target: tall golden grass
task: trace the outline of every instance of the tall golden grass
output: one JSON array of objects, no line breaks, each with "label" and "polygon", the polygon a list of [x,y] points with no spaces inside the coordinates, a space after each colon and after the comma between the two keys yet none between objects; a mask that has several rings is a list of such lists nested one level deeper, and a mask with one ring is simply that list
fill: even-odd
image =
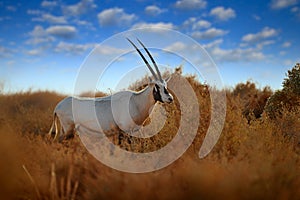
[{"label": "tall golden grass", "polygon": [[[300,199],[300,172],[299,147],[300,119],[298,111],[284,111],[281,117],[277,119],[270,119],[264,114],[259,118],[253,117],[249,119],[249,115],[245,115],[245,106],[249,106],[241,94],[237,95],[237,88],[227,91],[227,109],[226,120],[220,139],[210,154],[204,159],[198,159],[198,152],[210,122],[210,109],[209,86],[198,83],[193,76],[185,77],[194,89],[200,105],[200,126],[196,137],[193,143],[180,159],[163,169],[154,172],[143,174],[132,174],[120,172],[105,166],[88,153],[77,136],[70,140],[62,143],[53,142],[45,136],[49,129],[52,121],[52,113],[55,106],[65,96],[52,92],[43,91],[35,92],[23,92],[12,94],[0,94],[0,199],[134,199],[138,198],[147,199]],[[168,114],[166,126],[155,136],[146,140],[136,139],[123,134],[122,140],[117,136],[112,140],[123,148],[132,151],[145,152],[159,149],[172,139],[174,127],[178,126],[180,115],[177,101],[170,105],[164,105]],[[251,97],[256,98],[266,95],[270,95],[268,90],[245,90]]]}]

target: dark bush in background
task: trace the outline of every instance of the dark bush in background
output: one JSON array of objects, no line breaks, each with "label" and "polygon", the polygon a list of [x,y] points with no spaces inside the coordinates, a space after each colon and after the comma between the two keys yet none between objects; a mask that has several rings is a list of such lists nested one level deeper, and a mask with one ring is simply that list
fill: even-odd
[{"label": "dark bush in background", "polygon": [[265,109],[266,115],[272,119],[274,119],[278,117],[282,117],[283,111],[285,110],[289,112],[291,112],[299,110],[300,104],[300,65],[298,62],[290,71],[289,69],[286,75],[287,75],[282,84],[284,89],[276,91],[272,96],[271,96],[267,102]]}]

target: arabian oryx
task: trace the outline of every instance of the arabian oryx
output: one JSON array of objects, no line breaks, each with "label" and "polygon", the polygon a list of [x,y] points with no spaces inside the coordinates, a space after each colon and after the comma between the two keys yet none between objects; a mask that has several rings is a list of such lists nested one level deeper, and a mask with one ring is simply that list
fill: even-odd
[{"label": "arabian oryx", "polygon": [[132,41],[127,38],[127,40],[131,43],[143,60],[150,71],[154,78],[154,81],[150,81],[147,87],[138,92],[132,91],[121,91],[106,97],[96,98],[86,98],[68,97],[61,101],[56,107],[54,111],[53,123],[49,132],[50,135],[55,133],[54,139],[56,139],[59,131],[58,130],[57,119],[61,124],[59,141],[65,138],[72,135],[76,129],[76,128],[81,126],[94,132],[100,132],[104,133],[113,130],[118,130],[120,129],[126,132],[132,132],[138,130],[151,113],[153,107],[157,101],[164,103],[170,103],[173,101],[173,97],[169,92],[167,88],[167,80],[163,79],[156,63],[150,53],[140,40],[137,39],[140,44],[148,55],[152,62],[157,73],[156,74],[142,53]]}]

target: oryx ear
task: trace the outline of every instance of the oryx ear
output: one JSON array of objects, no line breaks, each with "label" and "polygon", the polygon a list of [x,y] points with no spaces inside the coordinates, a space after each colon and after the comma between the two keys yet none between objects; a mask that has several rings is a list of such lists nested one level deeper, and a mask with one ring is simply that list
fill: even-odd
[{"label": "oryx ear", "polygon": [[170,76],[166,78],[165,81],[166,82],[168,82],[171,78],[171,76]]},{"label": "oryx ear", "polygon": [[153,83],[153,79],[152,81],[151,77],[147,77],[149,78],[149,83]]}]

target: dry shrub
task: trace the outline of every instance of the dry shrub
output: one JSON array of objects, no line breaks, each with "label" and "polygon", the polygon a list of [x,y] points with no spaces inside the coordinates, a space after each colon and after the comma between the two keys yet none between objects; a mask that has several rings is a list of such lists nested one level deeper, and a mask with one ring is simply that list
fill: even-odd
[{"label": "dry shrub", "polygon": [[267,86],[262,89],[258,89],[254,83],[250,81],[245,82],[247,83],[240,83],[236,85],[232,93],[234,96],[236,98],[241,102],[242,106],[242,110],[243,114],[247,119],[249,123],[253,119],[261,117],[268,99],[272,94],[272,90]]},{"label": "dry shrub", "polygon": [[[266,116],[258,119],[253,119],[249,124],[243,113],[245,104],[231,91],[227,89],[227,108],[226,119],[220,139],[210,154],[205,158],[200,160],[197,155],[210,122],[210,109],[211,105],[209,91],[214,89],[206,85],[200,84],[194,76],[188,76],[187,79],[195,91],[200,107],[200,126],[194,142],[181,158],[165,168],[154,172],[143,174],[132,174],[120,172],[110,168],[97,161],[85,148],[77,136],[70,140],[61,143],[53,142],[46,137],[39,136],[48,132],[51,122],[51,117],[55,104],[64,97],[56,93],[46,92],[29,92],[5,95],[0,95],[1,114],[0,127],[0,199],[133,199],[137,198],[148,199],[218,199],[222,198],[231,199],[299,199],[300,195],[299,158],[299,148],[292,138],[285,135],[295,135],[300,132],[299,125],[299,111],[284,111],[284,116],[275,122]],[[120,144],[116,135],[116,144],[129,151],[147,152],[160,148],[168,143],[173,137],[181,115],[176,99],[174,104],[164,105],[168,116],[166,126],[155,136],[149,140],[145,140],[124,136]]]},{"label": "dry shrub", "polygon": [[292,141],[293,145],[299,145],[300,139],[300,107],[300,65],[298,62],[292,69],[287,72],[286,77],[282,83],[283,89],[275,92],[269,99],[265,107],[265,114],[268,118],[270,123],[271,123],[280,131],[282,135]]},{"label": "dry shrub", "polygon": [[86,91],[88,92],[84,92],[79,95],[81,97],[89,97],[93,98],[96,97],[100,97],[107,96],[107,94],[103,92],[99,91],[95,92]]},{"label": "dry shrub", "polygon": [[17,132],[26,134],[30,133],[37,134],[42,134],[48,131],[50,127],[52,118],[52,113],[56,104],[64,97],[56,93],[47,91],[43,92],[42,91],[34,92],[29,91],[27,92],[23,92],[12,94],[0,95],[0,113],[3,113],[0,117],[0,124],[8,124],[14,128]]},{"label": "dry shrub", "polygon": [[300,110],[296,110],[290,111],[287,109],[282,109],[279,115],[278,113],[277,116],[275,119],[268,119],[269,123],[273,125],[279,132],[284,137],[292,142],[292,144],[296,145],[297,147],[300,143]]}]

